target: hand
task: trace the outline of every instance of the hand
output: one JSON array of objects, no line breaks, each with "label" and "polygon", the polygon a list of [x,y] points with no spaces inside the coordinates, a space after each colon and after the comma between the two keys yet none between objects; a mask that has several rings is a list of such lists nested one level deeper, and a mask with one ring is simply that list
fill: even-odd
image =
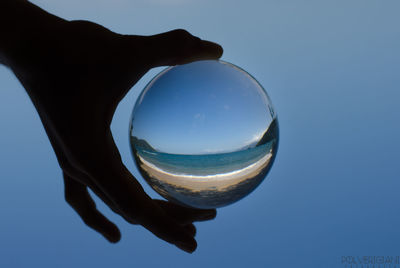
[{"label": "hand", "polygon": [[100,233],[111,242],[117,242],[120,238],[120,233],[117,227],[98,211],[88,192],[88,187],[97,195],[116,213],[125,218],[128,222],[141,225],[160,238],[188,252],[193,252],[196,247],[194,221],[214,219],[217,211],[185,208],[165,201],[153,200],[144,192],[141,186],[123,164],[110,129],[111,120],[118,104],[132,86],[150,69],[157,66],[181,64],[203,59],[218,59],[222,53],[222,48],[217,44],[202,40],[181,29],[153,36],[136,36],[116,34],[96,24],[85,21],[59,21],[53,25],[49,24],[45,30],[27,33],[14,56],[7,59],[8,64],[24,86],[35,105],[63,172],[65,185],[65,198],[87,225]]}]

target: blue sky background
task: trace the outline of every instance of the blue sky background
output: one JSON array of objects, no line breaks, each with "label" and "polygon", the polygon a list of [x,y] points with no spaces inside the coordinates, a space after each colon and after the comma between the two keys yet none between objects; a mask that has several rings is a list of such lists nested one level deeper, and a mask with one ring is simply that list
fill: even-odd
[{"label": "blue sky background", "polygon": [[[49,143],[31,103],[21,86],[6,68],[0,66],[0,214],[0,267],[267,267],[343,267],[341,260],[342,255],[400,255],[400,180],[399,150],[400,50],[400,2],[396,0],[281,1],[173,0],[113,0],[62,1],[38,0],[33,2],[64,18],[92,20],[120,33],[153,34],[176,28],[184,28],[203,38],[219,42],[225,49],[223,58],[247,70],[266,88],[278,113],[281,133],[280,147],[276,161],[266,181],[247,198],[231,206],[220,209],[216,221],[198,224],[198,250],[191,256],[155,238],[141,227],[130,226],[99,202],[99,207],[122,228],[123,238],[119,244],[111,245],[85,226],[74,212],[64,202],[61,174]],[[139,177],[130,155],[128,140],[129,116],[139,92],[159,70],[153,70],[138,83],[122,102],[117,111],[112,127],[124,161],[132,172]],[[142,182],[152,197],[156,195]]]}]

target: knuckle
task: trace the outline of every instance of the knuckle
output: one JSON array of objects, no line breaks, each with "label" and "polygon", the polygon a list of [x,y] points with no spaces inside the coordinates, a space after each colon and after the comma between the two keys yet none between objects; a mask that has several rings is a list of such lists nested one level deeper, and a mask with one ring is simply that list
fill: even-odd
[{"label": "knuckle", "polygon": [[84,173],[89,175],[98,172],[99,168],[104,168],[108,166],[110,162],[110,158],[114,159],[113,160],[117,159],[114,155],[110,156],[111,153],[107,150],[108,146],[107,142],[100,141],[92,137],[91,138],[77,139],[73,145],[68,147],[66,154],[70,165],[66,165],[66,168],[73,168]]},{"label": "knuckle", "polygon": [[100,166],[104,164],[101,160],[100,154],[96,154],[96,150],[92,150],[91,148],[86,148],[86,150],[83,150],[70,155],[71,162],[73,167],[79,170],[89,174]]},{"label": "knuckle", "polygon": [[91,227],[96,225],[96,223],[95,219],[88,214],[83,214],[85,215],[81,215],[82,221],[87,225]]},{"label": "knuckle", "polygon": [[64,198],[65,196],[65,201],[72,207],[74,208],[78,206],[79,202],[79,201],[75,196],[74,194],[69,191],[65,191]]},{"label": "knuckle", "polygon": [[79,209],[81,210],[82,206],[82,199],[80,195],[75,191],[71,191],[69,188],[65,188],[64,197],[66,202],[72,207],[76,210]]},{"label": "knuckle", "polygon": [[75,169],[68,160],[60,160],[59,163],[59,165],[62,170],[63,171],[68,174],[73,174]]},{"label": "knuckle", "polygon": [[170,33],[172,34],[174,39],[177,40],[189,40],[193,38],[193,36],[187,31],[183,29],[177,29],[175,30],[174,30]]},{"label": "knuckle", "polygon": [[175,34],[177,35],[184,36],[192,35],[187,31],[188,30],[183,29],[179,28],[181,29],[176,29],[171,32]]}]

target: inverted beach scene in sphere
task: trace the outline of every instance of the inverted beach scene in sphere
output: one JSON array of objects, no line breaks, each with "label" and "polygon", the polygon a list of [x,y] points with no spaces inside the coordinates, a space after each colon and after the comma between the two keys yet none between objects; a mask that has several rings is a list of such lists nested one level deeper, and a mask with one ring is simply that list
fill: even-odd
[{"label": "inverted beach scene in sphere", "polygon": [[277,153],[279,134],[277,116],[268,95],[259,83],[249,74],[235,65],[221,61],[198,61],[191,63],[167,68],[155,77],[145,88],[138,98],[132,113],[130,128],[130,138],[131,150],[136,164],[142,176],[153,189],[166,199],[182,205],[198,208],[215,208],[228,205],[239,200],[249,194],[263,181],[271,167]]}]

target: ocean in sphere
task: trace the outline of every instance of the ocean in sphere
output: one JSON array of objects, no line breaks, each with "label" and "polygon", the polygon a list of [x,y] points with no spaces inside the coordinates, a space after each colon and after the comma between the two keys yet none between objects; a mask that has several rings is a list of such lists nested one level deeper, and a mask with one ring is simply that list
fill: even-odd
[{"label": "ocean in sphere", "polygon": [[230,63],[210,60],[169,67],[157,75],[145,88],[138,98],[132,113],[129,133],[131,149],[135,162],[142,176],[153,189],[166,199],[179,204],[196,208],[215,208],[228,205],[244,197],[254,190],[265,178],[273,163],[277,152],[279,134],[277,116],[267,93],[255,79],[245,71]]}]

